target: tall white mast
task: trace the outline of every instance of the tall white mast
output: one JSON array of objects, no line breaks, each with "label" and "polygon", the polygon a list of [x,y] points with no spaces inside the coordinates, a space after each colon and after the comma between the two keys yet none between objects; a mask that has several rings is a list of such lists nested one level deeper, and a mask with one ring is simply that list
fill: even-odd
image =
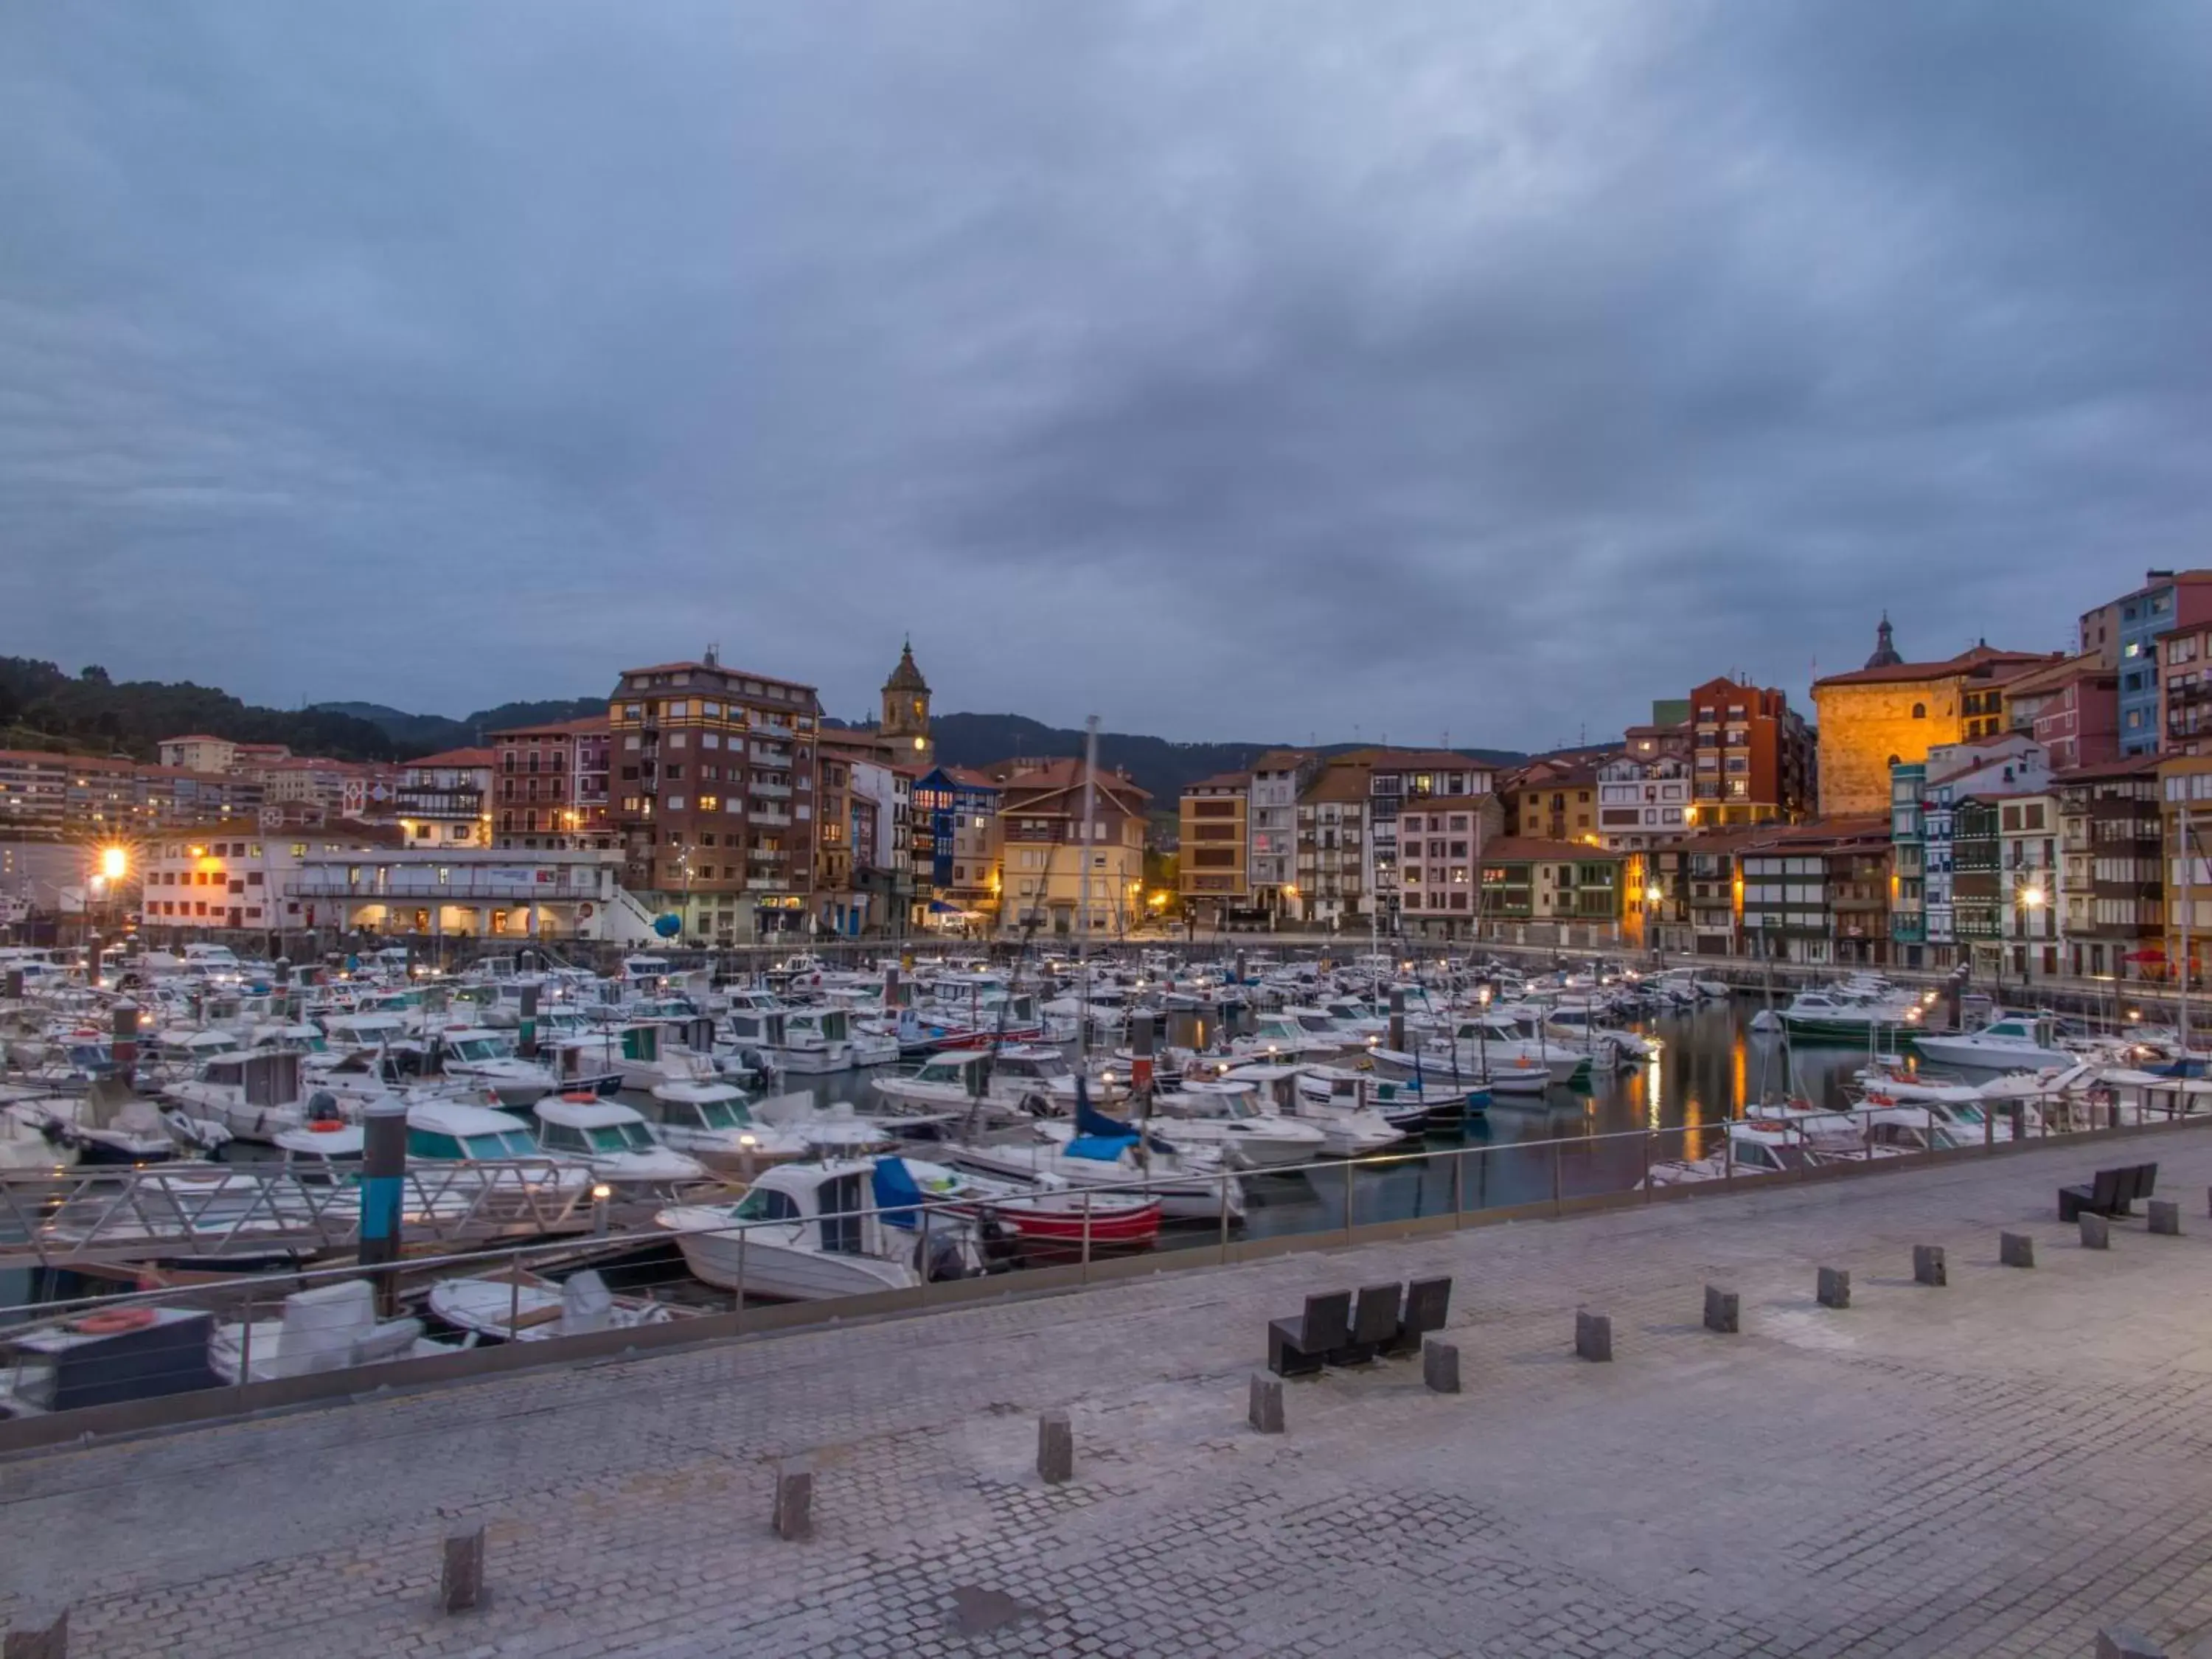
[{"label": "tall white mast", "polygon": [[1081,862],[1079,886],[1079,983],[1080,1051],[1086,1060],[1089,1054],[1091,1013],[1088,999],[1087,960],[1091,940],[1091,901],[1096,791],[1096,765],[1099,717],[1095,714],[1086,717],[1086,732],[1082,830],[1079,840]]}]

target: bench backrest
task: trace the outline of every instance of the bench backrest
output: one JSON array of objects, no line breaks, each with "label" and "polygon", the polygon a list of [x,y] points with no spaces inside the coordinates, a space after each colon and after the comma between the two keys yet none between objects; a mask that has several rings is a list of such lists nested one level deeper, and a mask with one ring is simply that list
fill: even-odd
[{"label": "bench backrest", "polygon": [[1396,1334],[1401,1289],[1396,1281],[1366,1286],[1360,1289],[1352,1328],[1353,1342],[1371,1345],[1387,1340]]},{"label": "bench backrest", "polygon": [[1351,1313],[1352,1294],[1347,1291],[1309,1297],[1306,1300],[1299,1345],[1309,1352],[1343,1346],[1348,1339]]},{"label": "bench backrest", "polygon": [[2104,1212],[2118,1208],[2125,1202],[2133,1185],[2134,1171],[2131,1166],[2099,1170],[2095,1174],[2089,1206],[2096,1212]]},{"label": "bench backrest", "polygon": [[2134,1199],[2147,1200],[2153,1195],[2159,1165],[2154,1162],[2136,1166],[2136,1181],[2133,1194]]},{"label": "bench backrest", "polygon": [[1412,1281],[1407,1289],[1403,1322],[1408,1333],[1425,1334],[1443,1330],[1446,1324],[1452,1280],[1448,1277]]}]

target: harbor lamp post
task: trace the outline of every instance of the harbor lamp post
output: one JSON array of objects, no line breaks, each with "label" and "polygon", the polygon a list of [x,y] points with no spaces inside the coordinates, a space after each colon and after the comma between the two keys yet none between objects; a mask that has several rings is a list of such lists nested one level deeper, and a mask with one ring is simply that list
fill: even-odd
[{"label": "harbor lamp post", "polygon": [[2017,889],[2015,894],[2021,944],[2021,963],[2024,988],[2030,985],[2030,942],[2033,919],[2047,902],[2048,896],[2040,885],[2032,882]]}]

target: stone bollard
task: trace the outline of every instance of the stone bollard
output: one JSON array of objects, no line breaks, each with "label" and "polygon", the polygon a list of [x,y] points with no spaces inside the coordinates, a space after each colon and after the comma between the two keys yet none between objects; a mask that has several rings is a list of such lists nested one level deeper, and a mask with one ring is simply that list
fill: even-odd
[{"label": "stone bollard", "polygon": [[1460,1357],[1457,1346],[1431,1337],[1425,1340],[1422,1352],[1424,1383],[1430,1390],[1447,1394],[1461,1392]]},{"label": "stone bollard", "polygon": [[1073,1479],[1073,1449],[1071,1419],[1066,1411],[1056,1410],[1043,1413],[1039,1421],[1037,1471],[1045,1482],[1055,1485],[1066,1483]]},{"label": "stone bollard", "polygon": [[1610,1317],[1577,1310],[1576,1317],[1575,1352],[1579,1358],[1605,1364],[1613,1360],[1613,1340]]},{"label": "stone bollard", "polygon": [[1816,1296],[1819,1304],[1835,1310],[1847,1310],[1850,1304],[1850,1276],[1849,1271],[1822,1266],[1817,1270]]},{"label": "stone bollard", "polygon": [[2178,1201],[2154,1199],[2148,1201],[2148,1231],[2153,1235],[2179,1236],[2182,1232],[2180,1206]]},{"label": "stone bollard", "polygon": [[1252,1429],[1261,1434],[1280,1434],[1285,1431],[1282,1382],[1279,1378],[1255,1372],[1250,1376],[1248,1420]]},{"label": "stone bollard", "polygon": [[1704,1326],[1708,1330],[1722,1334],[1740,1334],[1740,1296],[1738,1292],[1725,1291],[1712,1284],[1706,1284],[1704,1294]]},{"label": "stone bollard", "polygon": [[775,1536],[788,1540],[804,1540],[812,1535],[811,1507],[815,1473],[811,1458],[799,1457],[781,1461],[777,1466],[772,1525]]},{"label": "stone bollard", "polygon": [[2092,1212],[2083,1212],[2078,1218],[2080,1242],[2083,1249],[2103,1250],[2110,1248],[2109,1221],[2106,1217]]},{"label": "stone bollard", "polygon": [[1945,1252],[1942,1246],[1918,1245],[1912,1248],[1913,1278],[1917,1285],[1942,1288],[1948,1285],[1948,1273]]},{"label": "stone bollard", "polygon": [[2034,1264],[2033,1241],[2030,1235],[2000,1232],[2000,1261],[2002,1266],[2033,1269]]},{"label": "stone bollard", "polygon": [[2097,1634],[2094,1651],[2096,1659],[2167,1659],[2166,1648],[2154,1641],[2136,1627],[2121,1625],[2100,1628]]},{"label": "stone bollard", "polygon": [[466,1611],[477,1607],[482,1598],[485,1549],[485,1529],[482,1522],[473,1526],[449,1530],[443,1540],[440,1593],[440,1608],[448,1615]]},{"label": "stone bollard", "polygon": [[26,1603],[19,1605],[0,1645],[4,1659],[68,1659],[68,1609],[64,1607],[41,1607]]}]

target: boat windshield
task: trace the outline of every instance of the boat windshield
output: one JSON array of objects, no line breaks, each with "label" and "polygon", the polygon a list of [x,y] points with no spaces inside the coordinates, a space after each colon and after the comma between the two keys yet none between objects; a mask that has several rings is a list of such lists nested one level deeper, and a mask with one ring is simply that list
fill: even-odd
[{"label": "boat windshield", "polygon": [[736,1101],[716,1101],[700,1103],[697,1109],[702,1126],[711,1129],[735,1129],[753,1127],[753,1121],[745,1104]]},{"label": "boat windshield", "polygon": [[462,1040],[455,1043],[453,1049],[455,1057],[466,1061],[486,1061],[505,1057],[502,1046],[497,1038],[478,1037]]},{"label": "boat windshield", "polygon": [[587,1132],[589,1146],[596,1152],[653,1152],[656,1145],[649,1131],[642,1122],[631,1121],[593,1127]]},{"label": "boat windshield", "polygon": [[799,1216],[797,1206],[787,1193],[756,1186],[727,1213],[732,1222],[795,1219]]},{"label": "boat windshield", "polygon": [[490,1134],[470,1135],[462,1140],[464,1157],[477,1161],[540,1157],[540,1150],[526,1133],[518,1129]]}]

